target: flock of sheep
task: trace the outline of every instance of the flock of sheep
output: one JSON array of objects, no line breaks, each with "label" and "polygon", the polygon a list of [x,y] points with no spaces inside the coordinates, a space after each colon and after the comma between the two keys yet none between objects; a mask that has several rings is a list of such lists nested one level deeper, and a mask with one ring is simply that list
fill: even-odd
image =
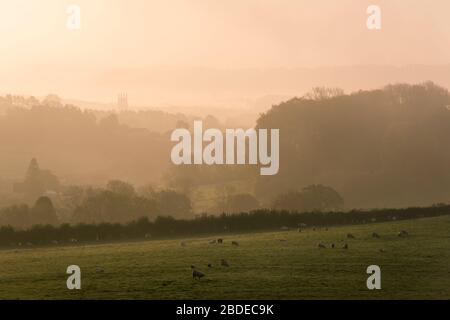
[{"label": "flock of sheep", "polygon": [[[203,272],[198,270],[194,265],[191,265],[193,279],[198,280],[206,276]],[[209,241],[209,245],[218,244],[223,244],[224,242],[222,238],[214,239]],[[403,230],[398,233],[398,237],[405,237],[409,236],[409,232]],[[229,263],[224,259],[221,259],[220,265],[223,267],[230,267]],[[319,249],[324,249],[329,247],[324,243],[319,243],[318,246]],[[373,232],[371,236],[376,239],[380,239],[381,237],[377,232]],[[347,239],[357,239],[352,233],[348,233],[346,236]],[[345,250],[349,249],[348,243],[344,243],[341,248]],[[235,241],[231,241],[231,246],[239,246],[239,242]],[[329,248],[334,249],[336,248],[336,243],[330,243]],[[302,228],[307,226],[303,224],[298,228],[298,232],[302,232]],[[184,240],[179,244],[184,248],[187,244]],[[286,227],[282,227],[281,230],[284,231],[290,230]],[[277,239],[281,242],[286,242],[286,239]],[[212,268],[213,266],[212,264],[208,264],[208,268]],[[379,252],[385,252],[385,249],[380,249]],[[316,231],[315,226],[311,230]],[[328,231],[328,228],[325,228],[325,231]]]},{"label": "flock of sheep", "polygon": [[[194,265],[191,265],[192,275],[194,280],[199,280],[204,277],[205,277],[205,274],[197,269]],[[217,244],[223,244],[224,242],[222,238],[218,238],[220,239],[214,239],[210,241],[209,242],[210,245]],[[220,264],[223,267],[230,267],[229,263],[225,259],[221,259]],[[235,241],[231,241],[231,245],[236,247],[239,246],[239,242]],[[185,241],[183,241],[179,244],[183,247],[187,245]],[[210,262],[207,266],[209,267],[207,268],[213,268],[213,266]]]},{"label": "flock of sheep", "polygon": [[[400,237],[405,237],[409,236],[409,233],[407,231],[403,230],[398,233],[399,238]],[[373,232],[371,236],[373,237],[371,238],[379,239],[381,238],[379,234],[375,232]],[[349,233],[348,233],[346,237],[348,239],[356,239],[356,238],[353,234]],[[324,249],[328,247],[325,244],[321,243],[318,244],[319,249]],[[342,249],[348,249],[349,247],[347,243],[345,243],[342,247]],[[334,243],[331,243],[329,247],[333,249],[337,247],[336,246]],[[380,252],[385,252],[384,249],[380,249]],[[326,231],[328,231],[328,228],[326,228]]]}]

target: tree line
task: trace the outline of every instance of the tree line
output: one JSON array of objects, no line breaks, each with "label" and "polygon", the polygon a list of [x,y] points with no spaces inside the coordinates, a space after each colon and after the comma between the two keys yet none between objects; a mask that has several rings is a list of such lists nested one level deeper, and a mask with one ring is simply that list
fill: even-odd
[{"label": "tree line", "polygon": [[59,226],[45,225],[36,225],[26,230],[15,229],[10,226],[0,227],[0,246],[4,247],[13,246],[49,245],[82,242],[132,240],[141,239],[156,239],[191,236],[206,234],[228,234],[232,233],[275,230],[290,228],[317,227],[369,223],[450,215],[450,205],[442,204],[428,207],[414,207],[402,209],[385,209],[341,211],[319,212],[301,212],[282,210],[272,210],[264,209],[234,214],[224,214],[217,216],[202,215],[193,219],[178,219],[168,216],[159,216],[152,222],[147,216],[125,224],[115,223],[83,224],[63,224]]},{"label": "tree line", "polygon": [[184,194],[168,189],[156,190],[149,186],[143,187],[138,193],[131,184],[117,180],[111,180],[105,188],[84,188],[76,186],[68,187],[58,196],[44,196],[39,197],[32,206],[25,204],[9,206],[0,209],[0,226],[10,226],[16,229],[28,229],[35,225],[48,225],[57,226],[64,223],[75,224],[83,223],[87,224],[114,223],[120,223],[124,224],[143,217],[153,220],[159,215],[168,215],[180,218],[192,216],[192,208],[190,199]]}]

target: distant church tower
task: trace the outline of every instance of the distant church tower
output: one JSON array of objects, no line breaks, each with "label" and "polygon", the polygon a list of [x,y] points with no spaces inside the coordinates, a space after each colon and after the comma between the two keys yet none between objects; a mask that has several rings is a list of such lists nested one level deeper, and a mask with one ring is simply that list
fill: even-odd
[{"label": "distant church tower", "polygon": [[126,93],[120,93],[118,96],[118,106],[119,110],[123,111],[124,110],[128,110],[128,97]]}]

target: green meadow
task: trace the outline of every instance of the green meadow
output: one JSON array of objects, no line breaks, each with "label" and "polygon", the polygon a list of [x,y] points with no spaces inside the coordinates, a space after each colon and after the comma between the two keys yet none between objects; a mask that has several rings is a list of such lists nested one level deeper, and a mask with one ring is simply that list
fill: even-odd
[{"label": "green meadow", "polygon": [[[181,239],[98,244],[79,244],[75,246],[57,246],[38,248],[0,250],[0,299],[450,299],[450,215],[441,217],[314,229],[269,232],[201,237]],[[81,269],[82,290],[68,290],[66,286],[67,275],[66,270],[69,265],[78,265]],[[369,265],[378,265],[381,269],[381,290],[368,290],[366,284],[367,276],[366,270]],[[207,275],[200,280],[193,280],[191,264]],[[209,244],[211,239],[223,238],[224,244]],[[404,237],[397,236],[400,230],[406,230],[410,236]],[[225,259],[230,267],[220,266],[221,259]],[[380,239],[371,237],[374,231],[380,235]],[[347,239],[347,233],[353,234],[356,239]],[[237,241],[240,246],[232,246],[231,241]],[[318,248],[319,243],[325,244],[325,249]],[[344,244],[348,244],[348,249],[343,249]]]}]

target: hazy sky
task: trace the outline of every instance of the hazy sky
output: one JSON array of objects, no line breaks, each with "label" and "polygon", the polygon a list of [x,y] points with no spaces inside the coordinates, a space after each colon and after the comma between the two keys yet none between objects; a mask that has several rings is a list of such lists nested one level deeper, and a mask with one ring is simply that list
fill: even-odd
[{"label": "hazy sky", "polygon": [[[308,67],[346,65],[362,65],[450,64],[450,0],[444,0],[240,0],[0,0],[0,93],[13,92],[39,95],[54,92],[67,97],[104,100],[115,93],[103,88],[96,94],[93,86],[96,78],[118,69],[153,67],[176,67],[249,68]],[[369,31],[366,27],[366,10],[369,4],[381,5],[382,12],[382,31]],[[69,3],[81,6],[81,30],[71,31],[66,26],[67,15],[66,10]],[[139,102],[145,102],[141,96]]]}]

